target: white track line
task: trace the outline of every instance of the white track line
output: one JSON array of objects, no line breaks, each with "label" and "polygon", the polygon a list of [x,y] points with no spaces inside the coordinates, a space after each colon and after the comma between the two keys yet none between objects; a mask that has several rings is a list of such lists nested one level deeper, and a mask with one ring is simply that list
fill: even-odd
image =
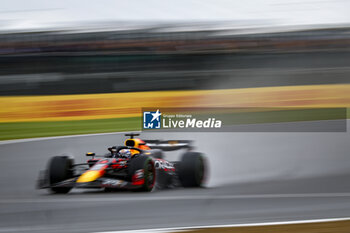
[{"label": "white track line", "polygon": [[50,196],[46,198],[34,199],[36,198],[16,199],[4,198],[0,199],[0,204],[21,203],[59,203],[63,201],[66,203],[69,202],[75,203],[82,202],[115,202],[138,201],[165,201],[188,200],[221,200],[244,199],[265,199],[288,198],[334,198],[341,197],[350,198],[350,193],[306,193],[304,194],[300,193],[295,194],[258,194],[236,195],[193,195],[171,196],[132,196],[98,197],[91,197],[91,198],[68,195],[61,198]]},{"label": "white track line", "polygon": [[235,227],[249,227],[264,226],[285,225],[298,224],[317,223],[332,222],[350,220],[350,216],[346,218],[340,218],[318,219],[307,220],[289,221],[274,222],[256,223],[238,224],[222,225],[218,225],[196,226],[185,227],[169,228],[147,229],[135,230],[113,231],[109,231],[93,232],[96,233],[150,233],[155,232],[160,233],[177,232],[188,231],[196,229],[220,228]]},{"label": "white track line", "polygon": [[[2,145],[18,143],[33,142],[37,141],[50,140],[61,139],[79,137],[101,136],[106,135],[114,135],[130,133],[130,132],[137,133],[146,133],[143,131],[124,131],[122,132],[116,132],[104,133],[84,134],[72,135],[60,136],[44,137],[32,138],[20,139],[6,140],[0,141],[0,145]],[[316,121],[306,121],[292,122],[272,123],[262,123],[265,124],[277,124],[290,123],[294,123],[298,124],[304,122],[315,122],[336,121],[340,121],[338,120],[318,120]],[[156,132],[162,133],[164,133],[164,131],[160,130]],[[346,119],[347,122],[350,122],[350,119]],[[224,132],[224,131],[220,133],[231,133],[229,132]],[[318,133],[316,132],[309,132],[312,133]],[[149,131],[151,132],[155,132],[156,131]],[[298,133],[296,132],[290,132],[293,133]],[[245,125],[240,125],[243,126],[247,126]],[[252,125],[254,124],[249,124]],[[255,124],[258,125],[260,124]],[[199,132],[194,132],[197,133]],[[279,133],[281,132],[276,132]]]},{"label": "white track line", "polygon": [[38,141],[48,140],[61,139],[79,137],[84,137],[97,136],[110,135],[114,135],[123,134],[131,132],[136,133],[142,133],[139,131],[130,131],[126,132],[120,132],[102,133],[89,134],[71,135],[62,136],[44,137],[34,138],[20,139],[8,140],[0,141],[0,145],[10,144],[19,143],[29,142]]},{"label": "white track line", "polygon": [[[46,137],[30,138],[20,139],[6,140],[0,141],[0,145],[19,143],[31,142],[47,140],[63,139],[67,138],[82,137],[98,136],[109,135],[117,135],[124,134],[132,132],[133,133],[146,133],[143,131],[125,131],[121,132],[116,132],[104,133],[84,134],[73,135],[59,136]],[[296,122],[268,123],[262,123],[265,124],[281,124],[288,123],[286,124],[292,123],[293,125],[293,123],[297,124],[305,122],[317,122],[336,121],[340,121],[338,120],[319,120],[315,121],[300,121]],[[164,130],[160,130],[156,132],[162,133],[164,133]],[[346,123],[350,122],[350,119],[346,119]],[[230,132],[226,132],[224,131],[220,133],[232,133]],[[246,126],[248,125],[244,124],[240,126]],[[297,132],[289,132],[292,133],[299,133]],[[157,131],[148,131],[151,132],[155,132]],[[316,132],[309,132],[312,133],[318,133]],[[169,132],[172,133],[177,133],[175,132]],[[253,124],[248,124],[251,125],[255,125]],[[260,124],[255,124],[258,125],[262,125]],[[200,133],[198,132],[193,132],[196,133]],[[282,133],[280,132],[275,132],[278,133]]]}]

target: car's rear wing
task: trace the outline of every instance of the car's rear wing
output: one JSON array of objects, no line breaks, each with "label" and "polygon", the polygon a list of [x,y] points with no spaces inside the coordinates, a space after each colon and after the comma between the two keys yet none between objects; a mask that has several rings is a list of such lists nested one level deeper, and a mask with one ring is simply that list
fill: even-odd
[{"label": "car's rear wing", "polygon": [[165,151],[172,151],[182,149],[191,149],[192,147],[192,141],[190,140],[145,140],[145,145],[149,146],[152,149],[159,149]]}]

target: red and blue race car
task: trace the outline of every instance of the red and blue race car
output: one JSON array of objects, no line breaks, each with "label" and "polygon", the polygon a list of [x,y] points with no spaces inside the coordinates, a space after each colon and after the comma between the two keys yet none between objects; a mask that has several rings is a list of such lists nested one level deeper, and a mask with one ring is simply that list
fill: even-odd
[{"label": "red and blue race car", "polygon": [[[148,192],[157,189],[176,187],[199,187],[204,184],[207,167],[206,160],[203,154],[193,151],[192,141],[186,140],[169,140],[165,141],[157,140],[142,140],[136,137],[140,135],[131,133],[124,135],[130,137],[125,142],[123,146],[108,147],[109,153],[102,155],[97,155],[91,151],[85,154],[91,158],[85,163],[74,164],[74,158],[67,156],[58,156],[52,157],[48,163],[46,170],[40,172],[38,183],[38,188],[43,189],[49,189],[54,193],[67,193],[73,188],[103,188],[107,190],[126,189],[144,191]],[[179,150],[184,148],[185,152],[182,155],[180,161],[171,162],[164,159],[164,152],[169,151]]]}]

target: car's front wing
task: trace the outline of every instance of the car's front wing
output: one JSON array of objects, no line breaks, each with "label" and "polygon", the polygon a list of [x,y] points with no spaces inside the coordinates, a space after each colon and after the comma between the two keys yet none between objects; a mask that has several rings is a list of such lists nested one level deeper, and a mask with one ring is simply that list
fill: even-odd
[{"label": "car's front wing", "polygon": [[142,187],[142,184],[138,183],[139,184],[134,184],[131,182],[123,180],[110,178],[101,177],[101,178],[91,182],[78,183],[76,182],[78,178],[72,178],[53,184],[49,184],[49,182],[44,182],[39,180],[38,184],[38,188],[41,189],[52,188],[57,187],[61,187],[82,188],[105,188],[126,189],[136,189]]}]

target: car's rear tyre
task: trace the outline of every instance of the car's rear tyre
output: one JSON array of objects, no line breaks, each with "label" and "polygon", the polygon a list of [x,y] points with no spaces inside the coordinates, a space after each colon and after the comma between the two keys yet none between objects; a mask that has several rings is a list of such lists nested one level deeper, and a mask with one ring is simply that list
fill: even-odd
[{"label": "car's rear tyre", "polygon": [[130,161],[128,175],[130,180],[134,185],[138,185],[137,182],[136,177],[136,173],[140,171],[141,170],[143,170],[143,173],[144,181],[141,187],[134,190],[139,191],[143,191],[148,192],[152,191],[155,185],[156,175],[155,167],[152,158],[151,158],[147,156],[141,156],[143,155],[134,158]]},{"label": "car's rear tyre", "polygon": [[205,176],[206,169],[205,158],[201,153],[195,152],[187,152],[183,154],[183,155],[180,162],[177,166],[178,175],[181,183],[184,187],[200,187],[203,185]]},{"label": "car's rear tyre", "polygon": [[[60,182],[73,177],[73,173],[72,169],[73,161],[72,159],[66,156],[56,156],[51,158],[48,165],[48,173],[50,185]],[[52,193],[67,193],[73,188],[69,187],[51,187],[50,189]]]}]

